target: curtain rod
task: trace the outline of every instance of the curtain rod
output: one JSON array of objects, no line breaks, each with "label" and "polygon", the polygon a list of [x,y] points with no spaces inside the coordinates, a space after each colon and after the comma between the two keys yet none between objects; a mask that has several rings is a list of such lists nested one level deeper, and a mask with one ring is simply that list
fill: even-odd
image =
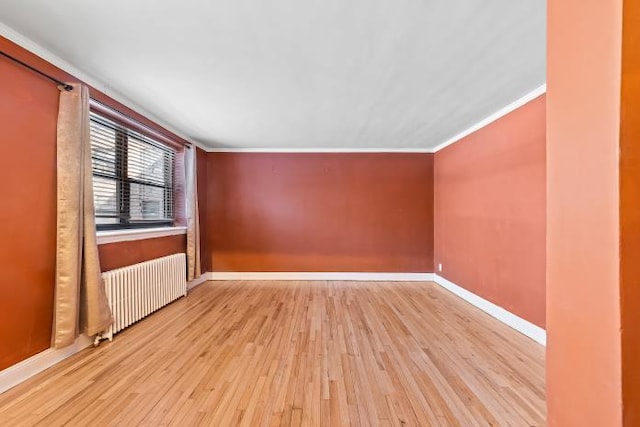
[{"label": "curtain rod", "polygon": [[[30,70],[55,83],[65,91],[69,91],[73,90],[73,86],[67,83],[57,79],[50,75],[45,73],[38,69],[0,50],[0,55]],[[167,138],[172,140],[173,139],[156,130],[136,119],[128,115],[93,98],[91,100],[102,105],[103,106],[110,109],[148,129],[158,133]],[[186,143],[184,144],[180,144],[190,149],[192,144]]]},{"label": "curtain rod", "polygon": [[57,79],[18,59],[0,50],[0,55],[1,55],[38,74],[53,82],[62,87],[65,91],[69,91],[73,90],[73,86]]},{"label": "curtain rod", "polygon": [[134,124],[147,130],[147,133],[150,133],[152,137],[163,140],[167,144],[177,147],[184,147],[190,150],[192,144],[188,142],[178,142],[174,137],[166,135],[165,133],[158,130],[127,114],[92,97],[90,97],[91,107],[96,109],[100,112],[104,113],[108,115],[115,113],[121,117],[120,120],[124,120]]}]

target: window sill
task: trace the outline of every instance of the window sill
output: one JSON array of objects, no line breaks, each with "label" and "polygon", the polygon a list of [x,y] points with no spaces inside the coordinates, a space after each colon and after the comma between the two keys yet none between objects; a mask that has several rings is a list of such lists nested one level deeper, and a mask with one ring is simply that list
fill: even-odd
[{"label": "window sill", "polygon": [[115,230],[97,231],[97,245],[112,243],[149,239],[169,236],[186,234],[188,228],[184,227],[163,227],[159,228],[149,228],[133,229]]}]

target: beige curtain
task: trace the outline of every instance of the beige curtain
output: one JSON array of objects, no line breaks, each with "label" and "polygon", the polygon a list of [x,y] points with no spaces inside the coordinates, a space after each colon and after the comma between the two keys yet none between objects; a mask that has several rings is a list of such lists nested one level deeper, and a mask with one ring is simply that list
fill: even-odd
[{"label": "beige curtain", "polygon": [[61,91],[59,105],[57,136],[57,242],[54,317],[52,340],[54,348],[61,348],[73,344],[77,336],[83,332],[93,336],[106,330],[112,324],[112,318],[101,276],[96,236],[93,196],[90,136],[89,123],[89,95],[87,86],[76,84],[72,91]]},{"label": "beige curtain", "polygon": [[196,147],[185,148],[185,168],[186,200],[187,228],[187,280],[191,281],[201,276],[200,239],[199,211],[197,193],[197,158]]}]

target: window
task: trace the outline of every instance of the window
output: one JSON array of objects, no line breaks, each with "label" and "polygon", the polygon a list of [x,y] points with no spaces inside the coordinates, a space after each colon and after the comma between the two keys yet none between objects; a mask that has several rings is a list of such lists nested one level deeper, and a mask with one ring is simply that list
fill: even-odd
[{"label": "window", "polygon": [[143,135],[91,112],[90,119],[94,197],[97,230],[173,225],[174,215],[174,180],[175,150]]}]

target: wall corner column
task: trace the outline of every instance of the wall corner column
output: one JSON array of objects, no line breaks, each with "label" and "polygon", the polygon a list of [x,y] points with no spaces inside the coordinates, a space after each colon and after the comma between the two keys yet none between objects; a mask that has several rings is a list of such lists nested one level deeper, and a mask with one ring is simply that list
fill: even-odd
[{"label": "wall corner column", "polygon": [[640,423],[640,280],[640,189],[640,3],[636,0],[610,0],[586,3],[578,0],[549,0],[548,5],[547,165],[547,383],[548,425],[553,426],[634,426]]}]

